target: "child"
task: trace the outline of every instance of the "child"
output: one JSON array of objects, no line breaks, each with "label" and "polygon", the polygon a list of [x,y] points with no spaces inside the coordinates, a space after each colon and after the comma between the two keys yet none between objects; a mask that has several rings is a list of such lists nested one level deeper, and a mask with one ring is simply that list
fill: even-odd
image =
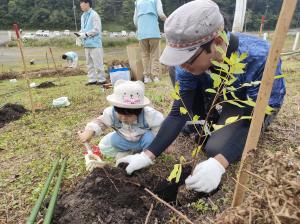
[{"label": "child", "polygon": [[66,52],[66,53],[62,55],[62,59],[67,60],[68,64],[68,67],[72,68],[76,68],[78,63],[78,57],[77,53],[76,53],[72,51],[68,52]]},{"label": "child", "polygon": [[114,129],[115,131],[108,134],[102,139],[99,145],[101,151],[105,156],[114,157],[118,157],[125,152],[128,154],[144,151],[151,144],[160,127],[160,126],[164,119],[163,114],[149,106],[150,100],[144,96],[144,83],[140,81],[132,81],[118,80],[114,86],[113,94],[108,96],[107,99],[112,106],[106,108],[100,116],[87,124],[84,131],[78,134],[81,142],[89,142],[93,136],[99,136],[105,128],[110,127]]}]

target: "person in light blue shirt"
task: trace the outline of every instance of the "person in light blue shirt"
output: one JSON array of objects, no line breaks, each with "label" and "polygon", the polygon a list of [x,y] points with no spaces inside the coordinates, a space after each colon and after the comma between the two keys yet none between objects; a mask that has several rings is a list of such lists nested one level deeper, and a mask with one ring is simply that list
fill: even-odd
[{"label": "person in light blue shirt", "polygon": [[88,75],[88,81],[87,85],[93,85],[102,84],[106,83],[105,72],[104,74],[103,57],[102,39],[101,32],[102,28],[101,24],[101,20],[97,12],[92,9],[92,0],[80,0],[80,6],[83,13],[81,17],[81,29],[78,35],[82,41],[85,49],[86,61],[88,72],[87,77]]},{"label": "person in light blue shirt", "polygon": [[162,21],[166,21],[166,17],[163,11],[162,4],[161,0],[137,0],[135,3],[134,23],[137,28],[137,38],[138,38],[142,56],[143,69],[144,81],[146,83],[153,81],[159,81],[159,74],[160,70],[159,59],[159,42],[161,37],[160,32],[158,21],[158,16]]},{"label": "person in light blue shirt", "polygon": [[62,55],[62,59],[67,60],[68,64],[68,67],[73,68],[77,68],[78,62],[78,57],[77,53],[76,53],[72,51],[68,52],[67,52]]}]

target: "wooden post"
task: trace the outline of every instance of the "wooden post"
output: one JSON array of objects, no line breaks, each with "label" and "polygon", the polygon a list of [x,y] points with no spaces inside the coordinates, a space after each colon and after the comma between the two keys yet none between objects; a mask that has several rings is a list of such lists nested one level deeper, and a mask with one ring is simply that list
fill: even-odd
[{"label": "wooden post", "polygon": [[243,170],[251,170],[251,165],[246,163],[247,156],[249,151],[255,149],[257,145],[261,131],[262,123],[265,115],[265,111],[271,92],[274,80],[274,76],[278,62],[278,61],[290,23],[296,6],[297,0],[284,0],[276,27],[274,35],[264,71],[260,87],[252,120],[249,131],[244,150],[240,164],[240,167],[237,176],[237,182],[234,193],[232,205],[234,207],[239,205],[244,201],[245,189],[239,184],[247,185],[248,178],[248,174]]},{"label": "wooden post", "polygon": [[14,29],[16,33],[17,42],[20,50],[23,64],[24,70],[24,76],[26,80],[27,84],[28,92],[30,100],[32,112],[33,114],[34,119],[35,117],[35,109],[34,107],[32,95],[30,85],[30,80],[27,74],[27,69],[26,65],[23,51],[22,46],[22,42],[20,38],[20,36],[19,29],[17,24],[13,24]]},{"label": "wooden post", "polygon": [[297,47],[299,39],[299,35],[300,33],[298,32],[297,31],[296,35],[292,50],[293,51],[295,51]]},{"label": "wooden post", "polygon": [[49,70],[50,69],[49,64],[47,50],[46,53],[46,58],[48,69]]},{"label": "wooden post", "polygon": [[59,82],[60,80],[60,78],[56,64],[52,51],[51,47],[49,47],[50,53],[54,64],[55,68],[58,78]]}]

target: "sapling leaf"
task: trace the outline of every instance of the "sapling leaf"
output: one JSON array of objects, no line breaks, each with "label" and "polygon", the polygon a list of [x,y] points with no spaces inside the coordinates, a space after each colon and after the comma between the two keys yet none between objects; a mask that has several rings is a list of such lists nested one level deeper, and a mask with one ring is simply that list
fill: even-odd
[{"label": "sapling leaf", "polygon": [[253,85],[250,83],[244,83],[240,86],[245,87],[249,87]]},{"label": "sapling leaf", "polygon": [[224,100],[228,100],[227,99],[226,93],[227,93],[225,88],[223,88],[222,93],[223,91],[223,96]]},{"label": "sapling leaf", "polygon": [[251,120],[253,118],[250,116],[244,116],[240,117],[241,121],[243,119],[247,119]]},{"label": "sapling leaf", "polygon": [[186,115],[188,111],[187,110],[185,107],[180,107],[180,113],[185,115],[185,113]]},{"label": "sapling leaf", "polygon": [[267,115],[270,115],[274,109],[268,105],[267,106],[265,112]]},{"label": "sapling leaf", "polygon": [[187,161],[186,160],[184,157],[185,156],[180,156],[180,164],[182,164]]},{"label": "sapling leaf", "polygon": [[218,67],[223,68],[221,69],[225,71],[228,72],[229,68],[230,67],[226,64],[217,62],[218,61],[212,60],[212,62],[211,60],[212,64]]},{"label": "sapling leaf", "polygon": [[209,88],[210,89],[206,89],[205,92],[211,93],[215,93],[217,92],[213,89]]},{"label": "sapling leaf", "polygon": [[229,41],[227,35],[225,31],[221,31],[218,33],[219,35],[223,40],[226,44],[227,46],[229,43]]},{"label": "sapling leaf", "polygon": [[230,67],[230,69],[229,73],[234,74],[242,74],[246,72],[244,72],[245,64],[241,63],[237,63],[233,65]]},{"label": "sapling leaf", "polygon": [[234,77],[232,78],[226,82],[225,81],[225,85],[228,85],[229,86],[233,84],[233,83],[238,79]]},{"label": "sapling leaf", "polygon": [[197,155],[200,151],[202,147],[202,145],[198,146],[192,151],[192,157],[198,156]]},{"label": "sapling leaf", "polygon": [[223,58],[224,62],[225,62],[230,65],[232,65],[230,59],[224,55],[222,58]]},{"label": "sapling leaf", "polygon": [[236,52],[232,53],[229,59],[231,63],[231,65],[233,65],[237,63],[238,63],[238,54],[239,53]]},{"label": "sapling leaf", "polygon": [[220,75],[214,74],[216,73],[211,73],[210,76],[213,80],[214,82],[213,83],[213,87],[216,88],[220,86],[222,80],[221,79]]},{"label": "sapling leaf", "polygon": [[239,62],[240,62],[247,58],[248,56],[248,54],[249,53],[245,52],[241,54],[239,58]]},{"label": "sapling leaf", "polygon": [[244,106],[232,100],[228,100],[227,102],[231,104],[239,107],[240,108],[244,108]]},{"label": "sapling leaf", "polygon": [[242,101],[244,104],[254,107],[256,104],[252,99],[248,97],[248,100],[244,101]]},{"label": "sapling leaf", "polygon": [[179,87],[179,83],[178,80],[175,84],[175,94],[176,92],[179,96],[180,85]]},{"label": "sapling leaf", "polygon": [[262,84],[261,83],[261,81],[252,81],[251,84],[254,86]]},{"label": "sapling leaf", "polygon": [[180,96],[174,91],[171,93],[171,97],[175,100],[179,100],[180,98]]},{"label": "sapling leaf", "polygon": [[225,124],[225,125],[230,124],[236,121],[237,121],[239,116],[232,116],[234,117],[230,117],[226,119]]},{"label": "sapling leaf", "polygon": [[216,50],[223,56],[225,55],[225,53],[224,49],[218,46],[215,46]]},{"label": "sapling leaf", "polygon": [[278,75],[273,78],[275,79],[283,78],[287,77],[287,74],[280,74],[282,75]]},{"label": "sapling leaf", "polygon": [[[170,183],[175,177],[176,179],[176,183],[180,182],[179,181],[180,176],[182,171],[182,165],[180,164],[175,164],[174,167],[169,176],[167,179]],[[179,174],[179,179],[178,177]]]},{"label": "sapling leaf", "polygon": [[218,125],[214,124],[213,125],[212,124],[214,131],[218,130],[224,127],[224,125]]},{"label": "sapling leaf", "polygon": [[198,121],[200,117],[198,115],[194,115],[193,117],[193,121]]},{"label": "sapling leaf", "polygon": [[237,98],[234,92],[230,92],[231,96],[235,99],[237,100],[238,98],[238,96]]}]

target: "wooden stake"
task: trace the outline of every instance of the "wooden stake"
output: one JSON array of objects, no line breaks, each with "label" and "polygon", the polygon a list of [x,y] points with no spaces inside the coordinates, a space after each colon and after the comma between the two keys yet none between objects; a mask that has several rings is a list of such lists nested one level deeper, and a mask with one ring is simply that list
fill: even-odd
[{"label": "wooden stake", "polygon": [[239,169],[237,176],[237,182],[241,184],[236,184],[233,199],[232,206],[234,207],[239,205],[243,202],[245,193],[245,189],[240,185],[247,185],[248,178],[248,174],[243,170],[250,170],[250,164],[246,163],[247,156],[249,151],[255,149],[257,146],[261,130],[263,120],[265,115],[265,111],[271,92],[273,84],[274,79],[274,75],[277,67],[278,61],[290,23],[296,6],[297,0],[284,0],[283,3],[278,21],[276,27],[273,40],[272,39],[271,48],[267,60],[262,79],[254,111],[252,120],[246,142]]},{"label": "wooden stake", "polygon": [[32,113],[33,113],[33,117],[35,118],[35,109],[34,107],[32,95],[30,85],[30,80],[28,76],[27,75],[27,69],[25,61],[25,59],[22,47],[22,42],[20,38],[20,36],[19,29],[17,24],[13,24],[14,29],[16,33],[17,41],[21,54],[24,70],[24,76],[26,80],[27,84],[28,92],[30,100]]},{"label": "wooden stake", "polygon": [[47,50],[46,52],[46,58],[48,70],[50,69],[49,64]]},{"label": "wooden stake", "polygon": [[55,69],[57,73],[58,79],[60,82],[60,78],[56,64],[52,51],[51,47],[49,47],[50,52],[55,68]]}]

